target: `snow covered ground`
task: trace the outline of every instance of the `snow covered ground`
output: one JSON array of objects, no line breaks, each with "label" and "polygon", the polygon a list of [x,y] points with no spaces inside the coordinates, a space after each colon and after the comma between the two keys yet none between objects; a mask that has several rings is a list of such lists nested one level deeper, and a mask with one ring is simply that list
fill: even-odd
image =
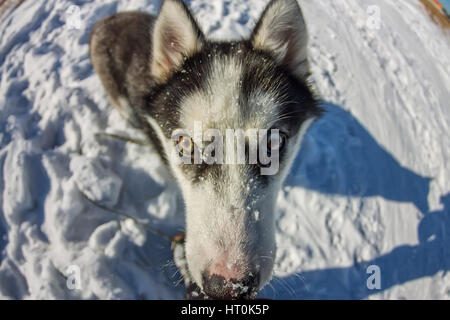
[{"label": "snow covered ground", "polygon": [[[281,299],[366,299],[450,299],[450,247],[450,40],[432,23],[418,0],[338,0],[300,0],[310,31],[310,51],[314,83],[326,106],[327,114],[311,128],[279,199],[277,211],[277,255],[274,280],[261,293],[259,297]],[[104,299],[159,299],[182,298],[184,289],[172,263],[169,242],[144,228],[149,225],[174,235],[183,231],[183,204],[176,187],[170,181],[164,167],[151,147],[135,145],[95,134],[104,131],[135,137],[143,136],[134,130],[110,107],[98,78],[93,72],[88,55],[88,37],[90,28],[100,17],[135,8],[156,14],[160,0],[87,1],[79,0],[35,0],[26,2],[0,19],[0,298],[33,299],[99,298]],[[190,5],[207,35],[223,39],[246,36],[266,4],[267,0],[190,0]],[[371,264],[380,267],[381,288],[373,290],[367,288],[368,268]],[[79,190],[106,206],[138,219],[139,223],[100,209],[82,197]]]}]

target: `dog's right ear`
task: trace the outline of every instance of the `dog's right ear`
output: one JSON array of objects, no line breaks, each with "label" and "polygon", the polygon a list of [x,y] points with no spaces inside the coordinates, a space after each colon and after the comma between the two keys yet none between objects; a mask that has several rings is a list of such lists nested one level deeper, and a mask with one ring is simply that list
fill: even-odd
[{"label": "dog's right ear", "polygon": [[160,81],[167,79],[182,63],[184,58],[187,57],[200,50],[204,43],[205,39],[203,34],[189,10],[182,0],[164,0],[154,26],[152,37],[152,60],[151,71],[153,76]]},{"label": "dog's right ear", "polygon": [[277,62],[286,67],[295,75],[300,78],[304,79],[309,76],[309,66],[307,53],[308,35],[305,21],[300,7],[297,0],[271,0],[264,11],[251,36],[251,41],[254,48],[269,52],[273,55]]}]

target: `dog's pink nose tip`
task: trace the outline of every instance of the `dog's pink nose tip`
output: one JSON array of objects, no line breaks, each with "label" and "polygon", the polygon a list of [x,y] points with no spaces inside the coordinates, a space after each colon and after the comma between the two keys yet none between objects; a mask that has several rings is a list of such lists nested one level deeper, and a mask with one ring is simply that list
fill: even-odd
[{"label": "dog's pink nose tip", "polygon": [[215,275],[221,277],[227,281],[236,280],[240,280],[243,276],[243,270],[238,265],[230,263],[216,263],[211,266],[207,272],[211,276]]}]

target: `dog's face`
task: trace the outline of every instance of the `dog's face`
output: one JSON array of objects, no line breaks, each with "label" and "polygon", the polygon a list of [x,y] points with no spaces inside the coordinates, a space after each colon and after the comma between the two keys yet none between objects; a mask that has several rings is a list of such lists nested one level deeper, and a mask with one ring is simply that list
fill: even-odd
[{"label": "dog's face", "polygon": [[186,205],[186,256],[191,276],[208,296],[218,298],[252,297],[270,280],[275,256],[275,233],[274,210],[278,192],[299,149],[302,138],[308,127],[321,112],[305,81],[309,73],[306,52],[307,34],[301,11],[295,0],[274,0],[268,5],[249,40],[231,43],[207,42],[185,5],[180,0],[165,0],[153,30],[152,74],[160,83],[149,102],[147,121],[157,134],[165,153],[168,164],[179,183]]}]

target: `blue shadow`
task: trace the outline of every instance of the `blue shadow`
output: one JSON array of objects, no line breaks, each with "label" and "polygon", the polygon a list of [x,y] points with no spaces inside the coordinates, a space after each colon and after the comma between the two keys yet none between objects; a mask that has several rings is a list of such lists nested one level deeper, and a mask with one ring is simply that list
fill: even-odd
[{"label": "blue shadow", "polygon": [[[347,111],[336,105],[324,102],[326,113],[323,118],[316,122],[309,132],[286,183],[291,186],[299,186],[326,194],[333,194],[354,197],[369,197],[378,196],[392,201],[413,203],[422,214],[418,230],[419,245],[402,245],[372,260],[353,264],[353,266],[306,271],[283,278],[276,278],[260,293],[260,297],[278,299],[364,299],[371,295],[413,280],[433,275],[450,269],[450,250],[447,246],[450,242],[450,194],[440,198],[444,209],[429,213],[427,199],[431,179],[420,175],[404,167],[372,137],[368,131]],[[370,290],[367,286],[367,281],[371,274],[366,273],[369,265],[379,266],[381,273],[381,289]]]},{"label": "blue shadow", "polygon": [[402,166],[389,152],[385,150],[351,113],[336,105],[329,103],[324,103],[325,115],[312,126],[305,139],[300,152],[286,181],[287,185],[298,186],[328,194],[357,197],[371,197],[378,196],[391,201],[412,203],[423,213],[428,212],[428,198],[430,178],[421,176]]}]

